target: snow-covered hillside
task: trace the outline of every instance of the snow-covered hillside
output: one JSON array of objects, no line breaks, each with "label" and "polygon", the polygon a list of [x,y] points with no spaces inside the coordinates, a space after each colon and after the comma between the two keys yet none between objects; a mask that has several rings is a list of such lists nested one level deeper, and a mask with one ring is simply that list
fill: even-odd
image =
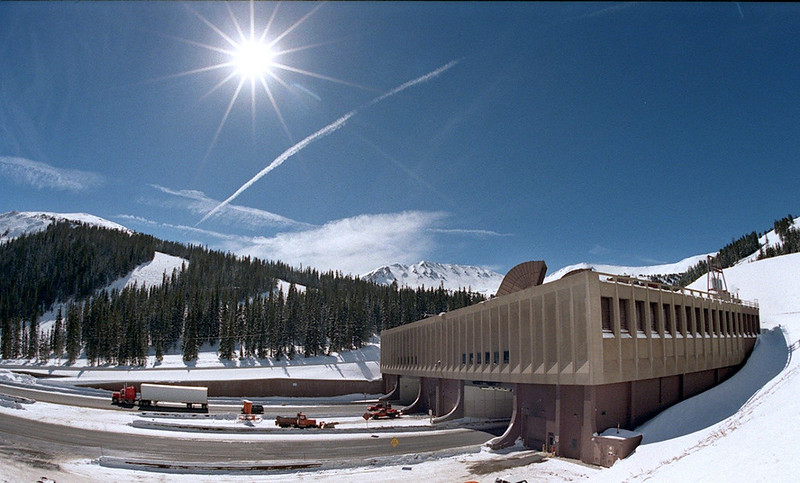
[{"label": "snow-covered hillside", "polygon": [[184,264],[188,266],[188,260],[159,252],[155,252],[153,259],[137,267],[127,275],[111,283],[106,289],[110,291],[117,290],[121,290],[126,287],[131,287],[135,285],[140,288],[145,287],[156,287],[162,284],[164,274],[170,277],[174,270],[180,271]]},{"label": "snow-covered hillside", "polygon": [[[775,248],[782,243],[779,236],[774,229],[767,232],[759,238],[759,242],[764,250],[765,250],[769,247]],[[747,257],[739,261],[739,264],[755,261],[759,255],[759,250]],[[793,219],[791,227],[795,229],[800,229],[800,217]]]},{"label": "snow-covered hillside", "polygon": [[396,281],[398,286],[415,288],[424,286],[428,288],[437,288],[442,284],[446,290],[457,290],[465,288],[475,292],[490,296],[495,294],[504,276],[498,273],[481,267],[438,263],[422,261],[416,264],[410,265],[395,264],[381,267],[366,274],[360,278],[380,284],[388,285]]},{"label": "snow-covered hillside", "polygon": [[716,251],[712,253],[692,256],[671,264],[665,264],[646,266],[622,266],[584,263],[580,263],[564,267],[546,276],[545,283],[551,282],[559,279],[573,270],[591,268],[598,272],[619,275],[626,275],[639,278],[646,278],[651,275],[656,275],[677,274],[685,272],[700,261],[706,260],[707,255],[715,255]]},{"label": "snow-covered hillside", "polygon": [[[749,481],[793,481],[800,459],[800,434],[795,430],[800,422],[800,358],[793,356],[791,349],[800,337],[800,252],[739,265],[723,270],[729,289],[737,290],[742,298],[759,301],[762,332],[752,355],[743,369],[723,384],[668,409],[638,429],[644,434],[644,443],[627,459],[617,462],[611,469],[595,475],[598,480],[607,481]],[[705,279],[701,278],[691,286],[705,290]],[[734,463],[731,455],[740,455]]]},{"label": "snow-covered hillside", "polygon": [[12,211],[0,214],[0,243],[12,240],[23,235],[43,231],[54,222],[64,220],[78,222],[101,227],[123,231],[127,233],[132,232],[128,228],[113,222],[104,219],[97,216],[84,213],[62,213],[40,212],[23,212]]}]

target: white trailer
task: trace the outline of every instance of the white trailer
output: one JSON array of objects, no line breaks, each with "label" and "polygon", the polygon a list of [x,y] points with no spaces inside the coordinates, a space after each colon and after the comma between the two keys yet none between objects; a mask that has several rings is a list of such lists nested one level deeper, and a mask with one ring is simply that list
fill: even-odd
[{"label": "white trailer", "polygon": [[156,405],[160,402],[169,402],[186,404],[187,408],[192,408],[194,404],[199,404],[203,410],[208,408],[208,401],[207,394],[208,388],[201,386],[190,386],[162,385],[143,383],[141,387],[140,406]]}]

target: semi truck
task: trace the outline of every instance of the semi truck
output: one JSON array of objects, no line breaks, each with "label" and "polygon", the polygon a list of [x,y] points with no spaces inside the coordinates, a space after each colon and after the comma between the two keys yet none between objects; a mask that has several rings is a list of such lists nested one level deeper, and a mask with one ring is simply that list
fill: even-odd
[{"label": "semi truck", "polygon": [[126,385],[119,391],[112,392],[112,404],[120,405],[124,404],[135,405],[142,407],[156,406],[160,402],[185,404],[187,408],[192,408],[196,405],[205,410],[208,408],[207,387],[199,386],[189,386],[163,385],[143,383],[140,387],[141,392],[137,394],[136,387]]}]

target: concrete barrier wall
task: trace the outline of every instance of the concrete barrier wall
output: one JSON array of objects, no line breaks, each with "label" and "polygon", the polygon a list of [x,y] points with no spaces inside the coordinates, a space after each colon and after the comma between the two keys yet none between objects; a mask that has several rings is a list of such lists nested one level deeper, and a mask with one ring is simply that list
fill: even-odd
[{"label": "concrete barrier wall", "polygon": [[[196,381],[177,381],[173,383],[188,386],[207,386],[209,397],[268,397],[272,396],[293,397],[328,397],[359,393],[376,394],[383,394],[383,381],[333,380],[282,379],[258,379],[254,380]],[[125,382],[120,381],[78,384],[79,386],[99,388],[109,390],[118,390]],[[141,383],[170,384],[159,381],[128,381],[127,384],[136,386],[138,392]]]},{"label": "concrete barrier wall", "polygon": [[482,389],[481,387],[470,385],[465,385],[464,391],[465,403],[465,417],[488,418],[510,418],[513,411],[513,393],[508,391],[489,389]]}]

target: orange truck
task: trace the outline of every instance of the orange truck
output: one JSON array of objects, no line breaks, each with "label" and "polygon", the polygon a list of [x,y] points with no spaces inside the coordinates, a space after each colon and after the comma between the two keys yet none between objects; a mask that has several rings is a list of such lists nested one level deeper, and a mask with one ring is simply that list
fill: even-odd
[{"label": "orange truck", "polygon": [[319,428],[315,419],[310,419],[302,413],[297,413],[297,417],[292,417],[276,416],[275,425],[284,428],[292,427],[297,428]]}]

